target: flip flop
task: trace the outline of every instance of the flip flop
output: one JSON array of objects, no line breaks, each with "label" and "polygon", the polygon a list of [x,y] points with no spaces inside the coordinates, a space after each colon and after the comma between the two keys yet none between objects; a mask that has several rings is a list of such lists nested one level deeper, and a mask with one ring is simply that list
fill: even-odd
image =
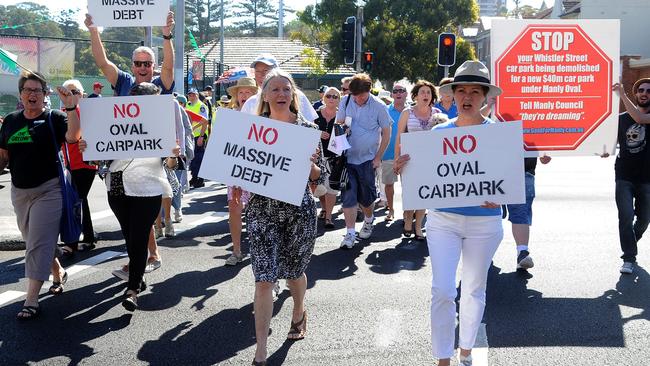
[{"label": "flip flop", "polygon": [[[40,307],[38,306],[23,306],[23,307],[20,312],[16,315],[16,318],[21,321],[25,321],[30,320],[37,318],[40,314]],[[20,314],[24,314],[21,317]]]}]

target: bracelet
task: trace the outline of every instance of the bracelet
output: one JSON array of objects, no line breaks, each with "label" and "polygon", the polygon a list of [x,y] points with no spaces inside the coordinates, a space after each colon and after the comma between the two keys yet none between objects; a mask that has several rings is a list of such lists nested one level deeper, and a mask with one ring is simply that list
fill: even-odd
[{"label": "bracelet", "polygon": [[64,107],[65,111],[69,112],[76,111],[77,105],[75,105],[71,107],[65,107],[65,109]]},{"label": "bracelet", "polygon": [[170,33],[170,34],[166,36],[167,35],[162,35],[162,38],[166,40],[171,40],[173,37],[173,33]]}]

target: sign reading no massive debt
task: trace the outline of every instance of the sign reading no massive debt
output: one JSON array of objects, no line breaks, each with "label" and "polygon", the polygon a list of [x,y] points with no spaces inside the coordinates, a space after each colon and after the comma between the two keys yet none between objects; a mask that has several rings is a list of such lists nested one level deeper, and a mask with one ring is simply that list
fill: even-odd
[{"label": "sign reading no massive debt", "polygon": [[304,194],[311,166],[310,157],[316,150],[320,136],[319,130],[226,109],[218,109],[209,142],[199,172],[201,177],[222,182],[229,185],[239,186],[248,191],[295,205],[300,205]]},{"label": "sign reading no massive debt", "polygon": [[402,153],[410,155],[410,160],[402,172],[402,192],[403,208],[407,210],[475,206],[480,206],[486,201],[501,204],[525,203],[524,171],[521,122],[510,122],[468,127],[441,129],[423,132],[401,134]]},{"label": "sign reading no massive debt", "polygon": [[131,96],[82,99],[80,103],[80,119],[83,139],[87,142],[87,148],[83,155],[84,160],[104,160],[170,156],[176,144],[174,102],[171,95],[150,95],[148,96]]},{"label": "sign reading no massive debt", "polygon": [[88,12],[93,18],[93,22],[96,26],[109,27],[162,26],[166,25],[166,18],[170,8],[170,0],[88,0]]},{"label": "sign reading no massive debt", "polygon": [[619,69],[619,20],[516,20],[495,20],[491,29],[493,63],[492,68],[495,83],[503,89],[503,94],[498,98],[494,113],[502,121],[523,120],[524,148],[533,155],[546,151],[568,155],[590,155],[613,151],[616,138],[618,100],[614,98],[611,88]]}]

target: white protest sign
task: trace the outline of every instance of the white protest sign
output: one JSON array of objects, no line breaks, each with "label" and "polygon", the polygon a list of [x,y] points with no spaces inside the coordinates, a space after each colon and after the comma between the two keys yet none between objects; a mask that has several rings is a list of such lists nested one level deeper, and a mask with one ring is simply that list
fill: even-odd
[{"label": "white protest sign", "polygon": [[300,205],[304,194],[311,166],[311,157],[316,150],[320,136],[319,130],[226,109],[218,109],[210,138],[200,169],[201,177],[240,187],[251,192],[295,205]]},{"label": "white protest sign", "polygon": [[548,155],[600,155],[606,152],[613,153],[616,145],[619,100],[612,91],[613,82],[618,81],[620,66],[620,19],[496,19],[492,22],[490,46],[493,82],[504,91],[498,98],[494,110],[496,118],[503,121],[523,120],[524,144],[527,156]]},{"label": "white protest sign", "polygon": [[501,204],[516,204],[525,202],[524,168],[524,156],[521,121],[509,123],[497,123],[475,126],[441,129],[435,129],[431,131],[407,133],[401,135],[401,154],[408,154],[411,158],[402,171],[402,192],[403,208],[407,210],[420,209],[480,206],[486,201]]},{"label": "white protest sign", "polygon": [[88,12],[92,17],[94,25],[102,27],[126,27],[159,26],[165,26],[168,12],[170,11],[170,0],[88,0]]},{"label": "white protest sign", "polygon": [[88,147],[83,154],[84,160],[102,160],[123,159],[170,156],[176,144],[174,103],[172,95],[146,95],[141,96],[106,97],[102,98],[85,98],[80,101],[80,118],[82,137],[87,143]]}]

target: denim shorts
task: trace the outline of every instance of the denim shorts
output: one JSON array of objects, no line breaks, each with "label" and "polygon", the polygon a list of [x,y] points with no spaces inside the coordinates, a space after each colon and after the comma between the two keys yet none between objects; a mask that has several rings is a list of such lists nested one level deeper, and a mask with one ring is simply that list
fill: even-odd
[{"label": "denim shorts", "polygon": [[507,204],[508,219],[513,224],[519,224],[532,225],[532,204],[535,197],[535,176],[529,173],[525,173],[525,183],[526,203],[522,204]]},{"label": "denim shorts", "polygon": [[375,171],[372,165],[372,160],[370,160],[358,165],[354,164],[346,164],[348,174],[349,182],[347,187],[342,192],[342,207],[345,208],[355,207],[357,203],[362,205],[364,207],[368,207],[376,200],[377,196],[375,181]]}]

